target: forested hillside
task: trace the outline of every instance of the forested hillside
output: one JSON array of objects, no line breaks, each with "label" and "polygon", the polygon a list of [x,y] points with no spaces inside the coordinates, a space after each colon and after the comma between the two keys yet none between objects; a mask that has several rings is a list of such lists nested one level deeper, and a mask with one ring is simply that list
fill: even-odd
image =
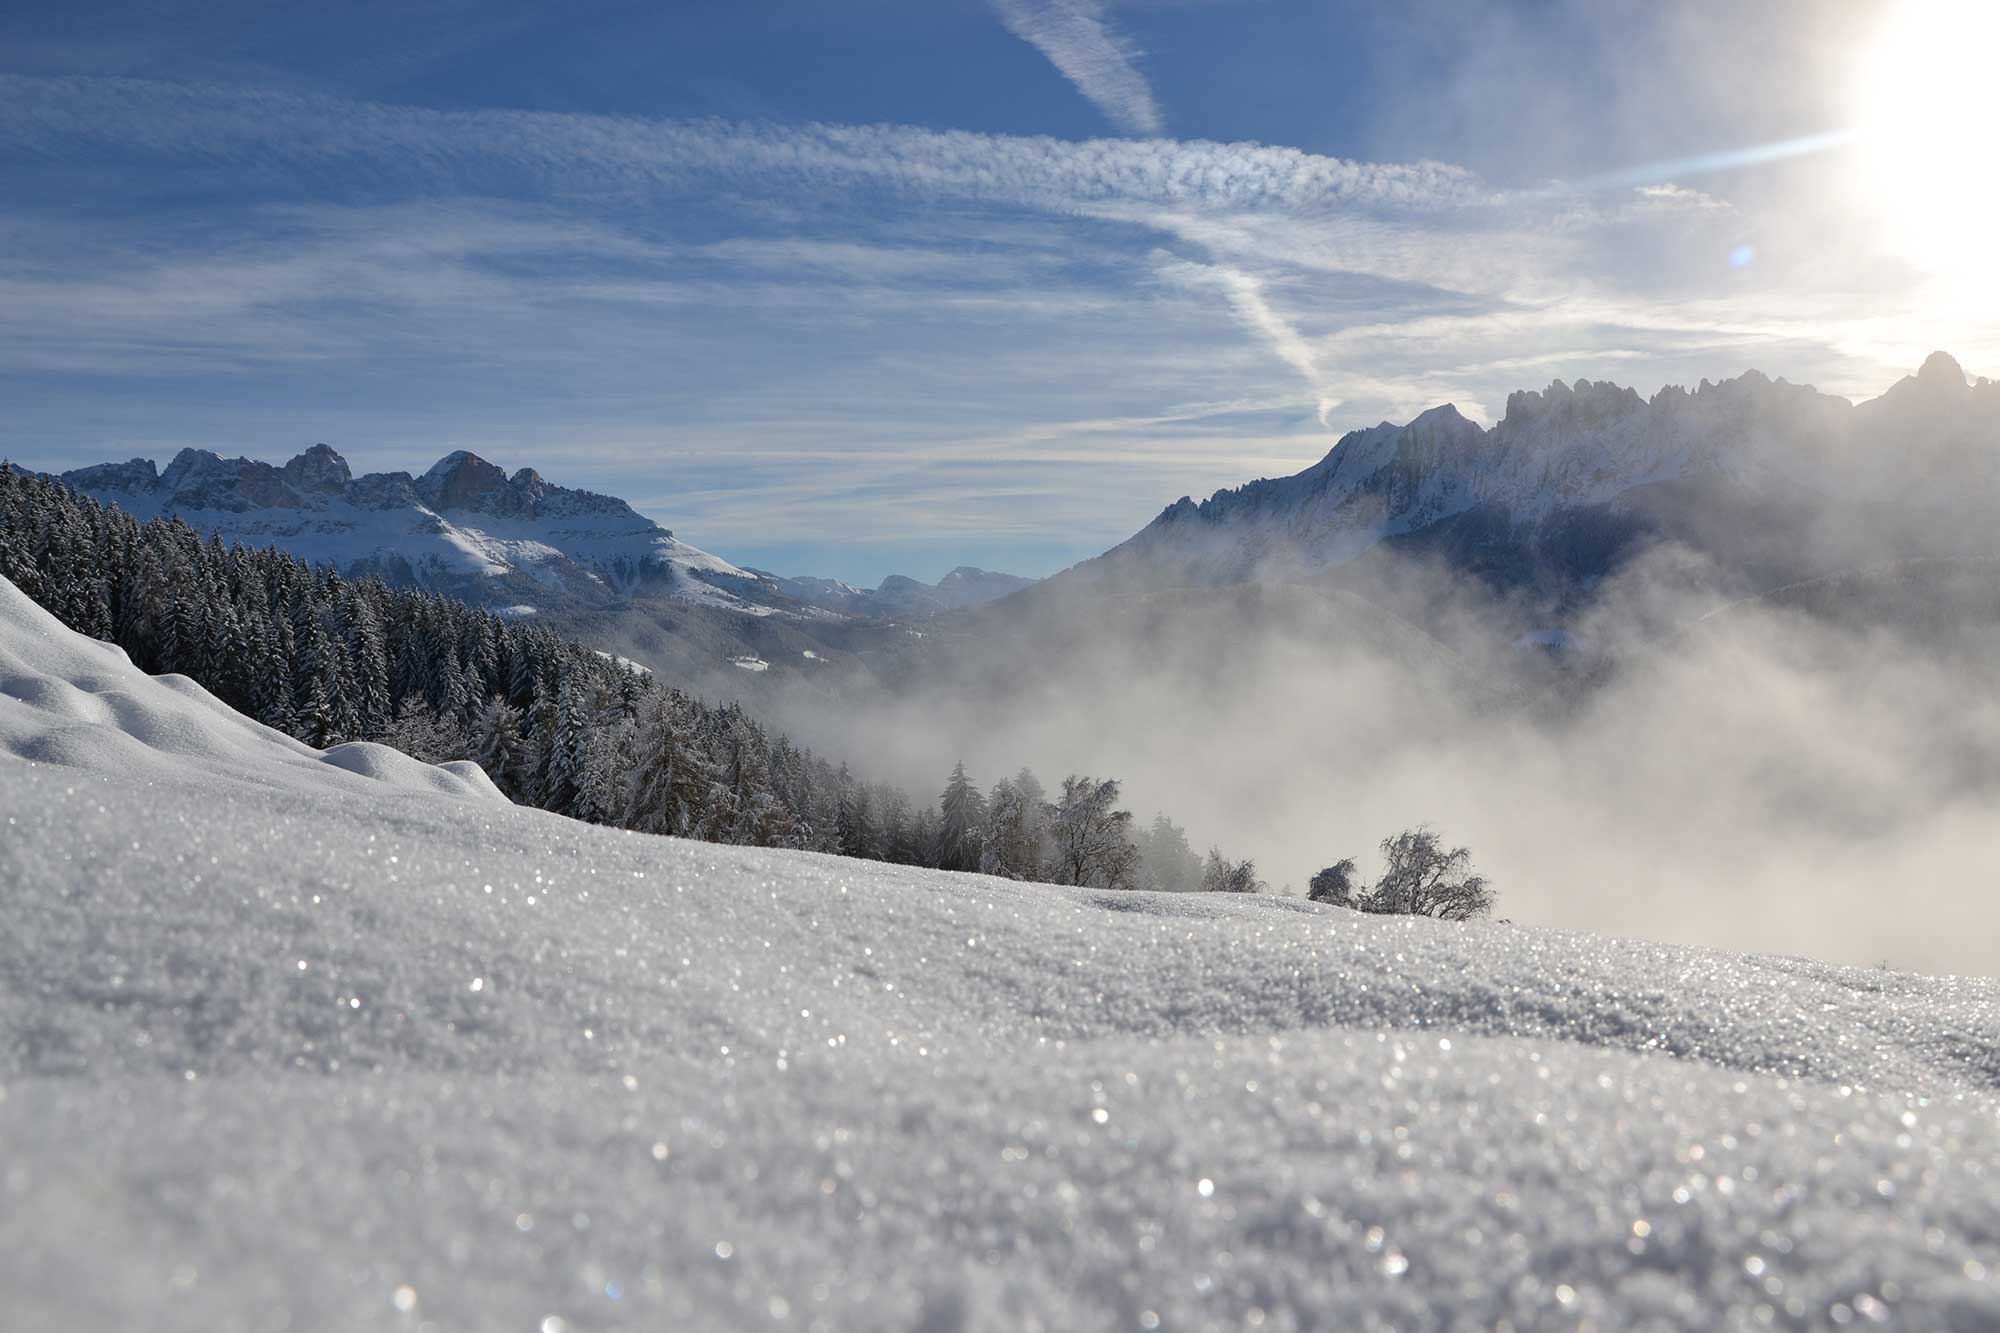
[{"label": "forested hillside", "polygon": [[[473,758],[512,800],[587,821],[731,844],[798,848],[901,863],[1109,887],[1194,888],[1203,882],[1180,828],[1163,818],[1135,839],[1115,781],[1070,777],[1053,803],[1026,770],[983,796],[959,770],[936,803],[869,781],[761,726],[737,705],[712,706],[634,667],[542,628],[423,591],[345,577],[274,548],[253,550],[201,535],[178,518],[138,520],[60,483],[0,465],[0,572],[72,629],[119,645],[144,672],[186,674],[237,710],[320,748],[354,740],[377,741],[429,762]],[[1253,887],[1254,875],[1244,862],[1229,882]]]}]

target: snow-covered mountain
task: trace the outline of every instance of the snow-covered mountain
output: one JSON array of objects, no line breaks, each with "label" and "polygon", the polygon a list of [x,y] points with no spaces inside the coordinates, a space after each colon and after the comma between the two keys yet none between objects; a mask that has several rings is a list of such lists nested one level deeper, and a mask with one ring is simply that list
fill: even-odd
[{"label": "snow-covered mountain", "polygon": [[774,579],[780,591],[802,603],[852,616],[912,616],[975,607],[1003,598],[1038,581],[1033,579],[960,565],[932,585],[904,575],[890,575],[875,589],[862,589],[837,580],[807,576]]},{"label": "snow-covered mountain", "polygon": [[1484,429],[1444,404],[1402,426],[1386,423],[1345,435],[1321,461],[1299,474],[1224,490],[1199,503],[1185,496],[1128,541],[1075,571],[1084,577],[1141,572],[1182,582],[1211,585],[1304,574],[1343,565],[1386,541],[1429,537],[1453,550],[1552,552],[1584,578],[1599,574],[1636,526],[1674,525],[1752,498],[1796,514],[1865,506],[1876,514],[1895,509],[1935,533],[1990,532],[2000,496],[2000,383],[1968,380],[1952,357],[1940,352],[1878,399],[1859,404],[1752,372],[1721,383],[1663,389],[1649,400],[1612,383],[1581,380],[1510,395],[1503,421]]},{"label": "snow-covered mountain", "polygon": [[1371,917],[1293,899],[1101,892],[616,832],[497,803],[479,781],[359,745],[318,753],[233,715],[181,677],[145,678],[113,648],[75,636],[0,579],[0,1144],[0,1283],[11,1327],[192,1329],[1115,1328],[1715,1328],[1884,1324],[1965,1331],[2000,1326],[1997,986],[1512,926]]},{"label": "snow-covered mountain", "polygon": [[178,516],[198,530],[250,545],[274,545],[311,560],[444,588],[475,603],[538,609],[547,603],[593,606],[643,587],[692,603],[764,615],[781,597],[770,581],[688,544],[614,497],[552,485],[531,468],[511,476],[469,451],[450,453],[419,477],[395,471],[354,477],[340,454],[320,443],[281,466],[193,449],[183,449],[163,472],[147,459],[83,468],[62,475],[68,485],[141,517]]}]

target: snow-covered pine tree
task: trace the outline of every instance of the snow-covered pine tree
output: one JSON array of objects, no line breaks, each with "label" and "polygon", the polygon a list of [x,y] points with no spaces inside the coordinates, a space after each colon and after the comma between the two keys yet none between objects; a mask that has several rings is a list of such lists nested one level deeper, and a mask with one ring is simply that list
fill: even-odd
[{"label": "snow-covered pine tree", "polygon": [[557,685],[553,715],[553,729],[548,741],[548,750],[538,802],[543,808],[564,814],[571,814],[577,806],[588,738],[583,713],[583,701],[579,685],[565,676]]},{"label": "snow-covered pine tree", "polygon": [[978,871],[986,823],[986,804],[983,796],[967,776],[963,761],[955,766],[939,801],[940,821],[938,864],[943,870]]},{"label": "snow-covered pine tree", "polygon": [[1153,891],[1182,892],[1198,889],[1201,885],[1203,862],[1188,843],[1185,830],[1162,813],[1157,813],[1149,827],[1135,836],[1134,841],[1140,852],[1139,887]]},{"label": "snow-covered pine tree", "polygon": [[501,791],[512,799],[522,799],[533,774],[533,751],[524,731],[522,713],[497,694],[490,697],[481,712],[473,736],[478,762]]},{"label": "snow-covered pine tree", "polygon": [[315,609],[308,611],[303,620],[303,637],[296,681],[299,730],[302,738],[319,749],[350,739],[341,729],[342,704],[340,698],[339,665],[337,651]]},{"label": "snow-covered pine tree", "polygon": [[342,610],[352,671],[357,734],[366,737],[378,737],[385,731],[392,715],[389,666],[385,635],[373,600],[361,585],[350,585]]},{"label": "snow-covered pine tree", "polygon": [[[406,596],[399,599],[389,625],[389,650],[392,654],[389,676],[389,687],[392,711],[412,694],[428,698],[433,663],[427,659],[422,619],[422,603],[420,599]],[[517,705],[532,702],[533,692],[529,691],[526,697],[516,699]]]},{"label": "snow-covered pine tree", "polygon": [[879,848],[871,794],[866,785],[854,779],[843,766],[838,817],[840,854],[863,859],[878,859]]},{"label": "snow-covered pine tree", "polygon": [[1041,782],[1025,767],[1014,778],[997,781],[987,807],[987,840],[982,851],[982,870],[1013,879],[1037,879],[1047,859],[1045,793]]},{"label": "snow-covered pine tree", "polygon": [[911,827],[908,797],[895,787],[882,787],[875,801],[882,859],[899,864],[913,864],[917,859],[916,849],[910,837]]},{"label": "snow-covered pine tree", "polygon": [[635,763],[628,779],[627,826],[645,832],[688,836],[699,825],[711,779],[711,766],[697,739],[689,701],[676,690],[655,691],[642,715],[635,750]]},{"label": "snow-covered pine tree", "polygon": [[267,616],[259,616],[252,619],[249,651],[252,671],[248,712],[261,723],[290,734],[296,724],[295,693],[289,660],[276,640],[273,626]]},{"label": "snow-covered pine tree", "polygon": [[631,724],[622,718],[586,726],[583,732],[583,749],[579,764],[578,793],[570,814],[575,818],[594,823],[616,823],[622,816],[624,776],[631,766]]}]

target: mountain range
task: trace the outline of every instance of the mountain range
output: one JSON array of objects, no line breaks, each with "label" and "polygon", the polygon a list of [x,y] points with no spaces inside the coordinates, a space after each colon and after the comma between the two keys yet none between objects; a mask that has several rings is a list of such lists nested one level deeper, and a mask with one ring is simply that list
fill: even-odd
[{"label": "mountain range", "polygon": [[479,604],[513,607],[528,615],[550,600],[596,605],[652,585],[682,600],[759,613],[776,593],[765,580],[686,543],[616,498],[552,485],[530,467],[509,475],[472,452],[451,452],[418,477],[401,471],[354,476],[341,454],[319,443],[281,466],[184,448],[162,472],[148,458],[84,468],[63,474],[66,484],[140,517],[179,517],[200,531],[252,546],[275,545],[313,562],[331,562],[345,571],[378,573],[393,581],[439,587]]},{"label": "mountain range", "polygon": [[1968,379],[1956,361],[1940,351],[1877,399],[1858,404],[1752,371],[1722,383],[1663,388],[1649,400],[1613,383],[1582,380],[1510,395],[1503,420],[1485,429],[1445,404],[1402,424],[1384,423],[1347,434],[1317,463],[1296,475],[1225,489],[1200,502],[1183,496],[1128,541],[1058,577],[1069,583],[1140,580],[1156,586],[1219,586],[1310,577],[1389,552],[1430,554],[1503,585],[1539,585],[1556,596],[1592,585],[1655,541],[1666,538],[1712,555],[1751,588],[1819,575],[1868,559],[1996,553],[1992,519],[2000,499],[2000,383]]},{"label": "mountain range", "polygon": [[64,483],[140,517],[178,517],[204,533],[253,546],[274,545],[310,560],[444,590],[473,602],[532,615],[555,603],[567,609],[600,607],[652,592],[676,601],[754,616],[913,616],[972,606],[1017,590],[1033,581],[961,566],[934,585],[894,574],[873,591],[814,577],[786,578],[742,567],[687,543],[616,497],[552,485],[531,467],[508,474],[471,451],[452,451],[420,476],[398,471],[354,476],[342,455],[320,443],[281,465],[184,448],[162,472],[148,458],[93,466],[62,473]]},{"label": "mountain range", "polygon": [[975,607],[1004,597],[1036,583],[1034,579],[959,565],[934,584],[926,584],[907,576],[890,575],[876,589],[861,589],[837,580],[811,577],[776,578],[776,585],[786,594],[803,603],[847,614],[867,616],[911,616]]},{"label": "mountain range", "polygon": [[[1484,428],[1449,405],[1349,433],[1304,472],[1176,501],[1127,541],[1044,582],[960,566],[934,585],[892,575],[875,588],[746,568],[686,543],[618,498],[553,485],[528,467],[510,475],[469,451],[452,452],[418,477],[398,471],[355,476],[337,452],[319,444],[281,466],[184,449],[163,472],[146,459],[69,471],[64,482],[140,516],[177,515],[201,531],[448,592],[484,606],[565,617],[569,632],[667,669],[749,663],[828,679],[829,665],[886,660],[962,637],[1018,636],[1043,605],[1172,590],[1183,608],[1202,591],[1335,580],[1422,626],[1425,609],[1386,597],[1375,574],[1408,555],[1481,579],[1536,609],[1537,624],[1558,627],[1589,603],[1604,580],[1663,543],[1700,554],[1724,595],[1747,596],[1886,562],[2000,557],[2000,384],[1968,376],[1942,351],[1876,399],[1859,403],[1755,372],[1642,397],[1630,388],[1583,379],[1510,395],[1501,421]],[[908,635],[904,621],[939,619],[944,635]]]}]

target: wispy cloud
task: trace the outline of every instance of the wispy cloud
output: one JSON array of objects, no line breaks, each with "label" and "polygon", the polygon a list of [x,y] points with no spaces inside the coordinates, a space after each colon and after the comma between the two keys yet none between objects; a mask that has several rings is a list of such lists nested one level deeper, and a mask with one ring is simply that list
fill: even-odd
[{"label": "wispy cloud", "polygon": [[[1325,454],[1333,432],[1454,400],[1473,417],[1533,377],[1618,374],[1649,387],[1756,367],[1842,392],[1873,392],[1942,344],[1977,366],[2000,362],[1990,320],[1946,326],[1876,270],[1827,261],[1823,239],[1683,187],[1507,193],[1450,164],[1357,162],[1259,144],[1003,136],[880,125],[794,125],[415,107],[322,96],[142,81],[0,76],[0,168],[88,172],[95,207],[65,211],[47,188],[13,191],[0,218],[0,367],[11,376],[0,453],[56,468],[192,443],[268,456],[325,437],[366,467],[411,467],[453,447],[474,448],[606,491],[661,498],[651,512],[695,540],[755,562],[773,533],[842,551],[891,531],[920,532],[939,573],[991,544],[1073,558],[1121,540],[1171,498],[1295,469]],[[175,211],[167,177],[212,184],[211,204]],[[830,556],[825,571],[868,580],[888,571],[862,557]],[[1729,269],[1727,249],[1758,227],[1759,266]],[[1795,282],[1773,282],[1785,254],[1799,255]]]},{"label": "wispy cloud", "polygon": [[1340,405],[1340,398],[1332,393],[1313,347],[1293,323],[1274,307],[1267,297],[1263,279],[1228,265],[1203,265],[1164,257],[1158,268],[1164,278],[1191,285],[1211,286],[1222,291],[1233,313],[1243,325],[1264,339],[1281,360],[1300,374],[1316,395],[1317,417],[1322,426],[1329,425],[1332,411]]},{"label": "wispy cloud", "polygon": [[1129,41],[1109,25],[1103,0],[992,0],[1003,23],[1015,35],[1039,49],[1059,71],[1117,127],[1129,134],[1156,136],[1164,133],[1165,121],[1146,79],[1137,66],[1138,54]]},{"label": "wispy cloud", "polygon": [[135,80],[0,76],[0,148],[47,157],[114,144],[121,152],[265,166],[276,159],[332,167],[369,164],[406,178],[468,190],[520,186],[525,179],[567,190],[622,191],[676,189],[721,180],[766,192],[781,187],[823,195],[874,189],[1048,209],[1076,209],[1111,200],[1177,207],[1307,211],[1339,206],[1447,208],[1489,203],[1494,196],[1471,172],[1438,162],[1366,163],[1259,144],[1156,140],[1062,140],[880,125],[781,125],[498,110],[448,111],[320,96]]}]

